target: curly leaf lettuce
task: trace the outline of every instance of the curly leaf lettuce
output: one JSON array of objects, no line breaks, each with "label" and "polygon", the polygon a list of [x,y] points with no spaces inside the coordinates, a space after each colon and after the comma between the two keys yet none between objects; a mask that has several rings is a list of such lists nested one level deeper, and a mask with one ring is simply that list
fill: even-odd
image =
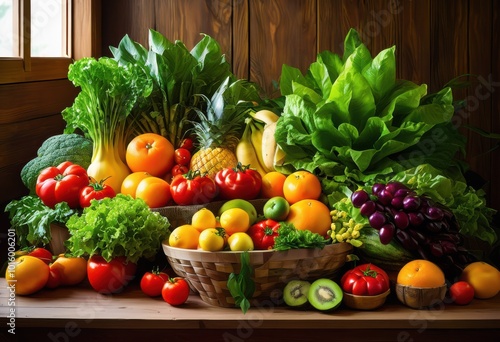
[{"label": "curly leaf lettuce", "polygon": [[130,196],[119,194],[113,198],[106,198],[99,201],[92,201],[91,205],[85,208],[80,216],[76,215],[71,216],[66,225],[71,235],[65,244],[73,255],[78,256],[98,254],[108,261],[115,257],[124,256],[130,261],[135,263],[141,258],[153,258],[161,247],[161,242],[170,236],[170,224],[167,218],[156,212],[151,211],[145,202],[141,199],[134,199]]}]

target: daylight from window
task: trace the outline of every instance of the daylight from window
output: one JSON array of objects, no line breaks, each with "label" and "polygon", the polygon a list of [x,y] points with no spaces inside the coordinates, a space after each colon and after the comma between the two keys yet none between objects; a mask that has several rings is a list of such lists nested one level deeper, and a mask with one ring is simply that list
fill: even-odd
[{"label": "daylight from window", "polygon": [[57,57],[66,56],[65,27],[63,29],[63,23],[65,15],[63,12],[63,0],[31,0],[31,29],[32,33],[31,44],[31,55],[34,57]]},{"label": "daylight from window", "polygon": [[[66,12],[66,4],[67,0],[31,0],[31,57],[63,57],[67,56],[66,47],[66,33],[67,29]],[[20,56],[20,50],[19,27],[20,23],[17,19],[19,16],[20,6],[20,0],[0,0],[0,57],[16,57]]]},{"label": "daylight from window", "polygon": [[0,0],[0,57],[15,57],[19,56],[19,52],[17,40],[15,41],[14,39],[17,35],[18,29],[14,26],[17,24],[14,20],[14,15],[13,11],[14,7],[14,2],[17,0]]}]

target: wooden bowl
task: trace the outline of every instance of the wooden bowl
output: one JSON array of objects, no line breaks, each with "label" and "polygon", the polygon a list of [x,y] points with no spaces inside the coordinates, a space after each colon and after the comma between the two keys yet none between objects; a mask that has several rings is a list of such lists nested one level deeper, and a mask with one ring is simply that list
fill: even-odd
[{"label": "wooden bowl", "polygon": [[447,290],[446,284],[438,287],[427,288],[419,287],[415,287],[406,285],[396,284],[395,288],[397,297],[399,301],[408,306],[415,309],[424,309],[440,303],[444,300]]},{"label": "wooden bowl", "polygon": [[343,301],[346,306],[353,309],[364,310],[372,310],[377,308],[381,306],[385,303],[386,299],[390,292],[390,290],[388,290],[382,294],[371,296],[363,296],[355,295],[345,292],[344,291],[343,297]]}]

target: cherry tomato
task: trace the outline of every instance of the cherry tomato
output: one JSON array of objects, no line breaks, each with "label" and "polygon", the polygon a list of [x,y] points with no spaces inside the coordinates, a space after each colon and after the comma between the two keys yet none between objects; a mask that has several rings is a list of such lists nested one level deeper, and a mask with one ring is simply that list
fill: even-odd
[{"label": "cherry tomato", "polygon": [[41,171],[37,179],[36,186],[36,193],[45,205],[52,208],[58,203],[62,202],[66,202],[70,208],[79,208],[79,198],[81,189],[89,184],[89,180],[87,172],[84,168],[80,166],[67,161],[60,164],[56,167],[49,167]]},{"label": "cherry tomato", "polygon": [[150,272],[146,272],[141,279],[140,286],[141,290],[147,295],[152,297],[156,297],[161,295],[164,284],[168,281],[169,277],[168,273],[160,272],[157,267]]},{"label": "cherry tomato", "polygon": [[93,289],[100,293],[108,294],[120,292],[134,277],[136,269],[136,264],[131,262],[127,261],[125,257],[116,257],[107,262],[102,256],[94,255],[88,260],[87,268],[88,280]]},{"label": "cherry tomato", "polygon": [[372,264],[362,264],[346,272],[341,279],[341,286],[344,291],[356,295],[371,296],[380,294],[386,292],[389,288],[389,278],[386,272],[380,268]]},{"label": "cherry tomato", "polygon": [[179,146],[179,148],[183,148],[188,150],[188,151],[192,152],[194,148],[194,144],[192,139],[190,138],[186,138],[182,140]]},{"label": "cherry tomato", "polygon": [[81,190],[79,200],[80,206],[83,208],[90,206],[91,200],[100,200],[104,198],[111,198],[116,196],[115,190],[109,185],[104,183],[105,179],[98,182],[91,181],[88,186],[85,187]]},{"label": "cherry tomato", "polygon": [[173,278],[169,278],[167,282],[164,285],[162,289],[162,296],[163,300],[171,305],[176,306],[180,305],[186,302],[189,296],[190,290],[189,285],[185,279],[180,277]]},{"label": "cherry tomato", "polygon": [[174,177],[177,175],[181,175],[185,174],[189,171],[189,167],[187,165],[183,165],[177,164],[172,168],[172,172],[171,170],[172,177]]},{"label": "cherry tomato", "polygon": [[181,165],[189,165],[191,158],[191,153],[188,149],[184,148],[179,148],[174,151],[174,153],[175,163]]},{"label": "cherry tomato", "polygon": [[451,285],[449,289],[449,295],[453,301],[455,303],[459,305],[467,305],[473,300],[474,296],[474,289],[468,282],[464,281],[458,281]]}]

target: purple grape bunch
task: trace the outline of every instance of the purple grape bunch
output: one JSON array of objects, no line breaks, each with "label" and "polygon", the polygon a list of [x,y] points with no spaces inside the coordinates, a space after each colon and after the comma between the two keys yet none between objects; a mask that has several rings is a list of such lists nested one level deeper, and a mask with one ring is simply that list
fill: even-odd
[{"label": "purple grape bunch", "polygon": [[352,193],[351,200],[353,206],[359,208],[362,215],[368,218],[370,226],[378,230],[381,244],[389,244],[394,238],[406,249],[417,254],[421,258],[435,262],[446,272],[452,275],[461,271],[473,258],[463,245],[463,238],[459,231],[459,225],[451,210],[428,197],[417,193],[401,182],[392,181],[386,184],[376,183],[371,188],[371,194],[364,190],[358,190]]}]

